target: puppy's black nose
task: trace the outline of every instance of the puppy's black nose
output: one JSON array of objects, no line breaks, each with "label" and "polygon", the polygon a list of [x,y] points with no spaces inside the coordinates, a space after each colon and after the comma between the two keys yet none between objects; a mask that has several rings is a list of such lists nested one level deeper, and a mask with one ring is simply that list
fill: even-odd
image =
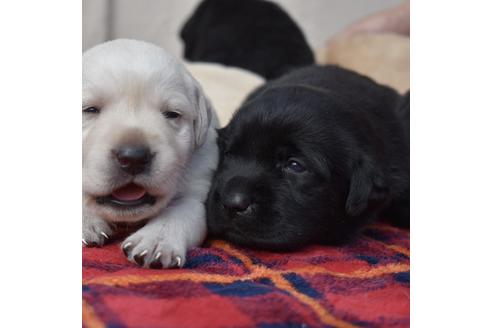
[{"label": "puppy's black nose", "polygon": [[233,192],[225,196],[222,202],[225,208],[234,213],[247,211],[246,210],[250,207],[251,203],[251,199],[248,195],[248,194],[241,192]]},{"label": "puppy's black nose", "polygon": [[124,146],[112,151],[121,169],[126,172],[130,174],[135,175],[142,173],[148,169],[150,165],[153,155],[148,147],[144,146]]}]

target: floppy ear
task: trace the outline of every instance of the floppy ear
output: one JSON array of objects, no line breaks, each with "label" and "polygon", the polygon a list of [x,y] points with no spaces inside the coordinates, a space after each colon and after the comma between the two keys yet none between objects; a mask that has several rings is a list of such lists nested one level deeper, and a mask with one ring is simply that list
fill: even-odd
[{"label": "floppy ear", "polygon": [[194,124],[195,142],[195,147],[198,148],[206,141],[207,133],[211,123],[213,113],[212,105],[206,97],[203,91],[196,81],[196,106],[197,116],[193,123]]},{"label": "floppy ear", "polygon": [[352,216],[357,216],[361,214],[371,205],[380,204],[386,200],[388,193],[388,189],[382,172],[374,166],[368,158],[365,156],[355,164],[352,174],[348,196],[346,202],[346,212]]}]

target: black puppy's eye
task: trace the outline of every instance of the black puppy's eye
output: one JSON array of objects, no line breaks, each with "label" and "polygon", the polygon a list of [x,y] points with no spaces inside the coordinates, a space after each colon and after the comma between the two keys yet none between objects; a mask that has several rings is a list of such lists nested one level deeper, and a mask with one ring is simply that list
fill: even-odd
[{"label": "black puppy's eye", "polygon": [[167,111],[162,114],[166,117],[164,118],[171,119],[177,119],[181,117],[181,114],[177,112],[173,111]]},{"label": "black puppy's eye", "polygon": [[287,162],[286,169],[287,169],[295,173],[301,173],[307,170],[306,169],[299,161],[294,160],[290,160]]},{"label": "black puppy's eye", "polygon": [[83,111],[85,113],[96,114],[100,113],[100,109],[98,107],[92,106],[90,107],[84,108]]}]

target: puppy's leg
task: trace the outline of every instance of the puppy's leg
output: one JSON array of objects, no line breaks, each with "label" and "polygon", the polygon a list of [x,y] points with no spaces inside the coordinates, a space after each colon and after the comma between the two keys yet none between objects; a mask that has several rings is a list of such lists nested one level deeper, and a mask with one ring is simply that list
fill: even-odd
[{"label": "puppy's leg", "polygon": [[203,202],[198,199],[188,196],[176,200],[171,204],[157,217],[151,220],[142,228],[126,239],[122,244],[122,249],[130,261],[134,262],[145,267],[155,268],[182,267],[186,259],[186,252],[193,247],[200,245],[204,239],[206,234],[206,229],[205,208]]},{"label": "puppy's leg", "polygon": [[93,212],[87,204],[88,200],[84,194],[83,198],[82,219],[82,245],[90,247],[91,246],[102,246],[106,242],[107,242],[113,233],[113,230],[110,223],[103,219]]},{"label": "puppy's leg", "polygon": [[84,209],[83,211],[82,226],[83,224],[82,235],[82,242],[83,246],[101,246],[108,241],[112,234],[113,230],[108,222],[91,213],[91,211]]}]

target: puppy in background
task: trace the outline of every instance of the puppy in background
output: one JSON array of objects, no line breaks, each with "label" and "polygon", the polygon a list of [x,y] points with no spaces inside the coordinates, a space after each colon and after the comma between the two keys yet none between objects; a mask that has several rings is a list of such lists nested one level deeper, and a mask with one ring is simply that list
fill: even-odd
[{"label": "puppy in background", "polygon": [[293,69],[308,65],[314,64],[314,55],[303,33],[294,20],[277,4],[269,1],[261,0],[243,0],[239,1],[223,0],[204,0],[199,5],[181,29],[180,36],[184,43],[184,58],[190,61],[209,62],[242,68],[253,72],[267,79],[276,78]]},{"label": "puppy in background", "polygon": [[199,85],[179,62],[157,46],[145,42],[132,40],[115,40],[97,46],[83,53],[83,224],[82,241],[85,246],[102,245],[114,234],[113,223],[121,222],[132,223],[148,220],[144,226],[124,240],[122,248],[129,260],[145,267],[155,268],[181,266],[185,263],[187,250],[201,244],[206,234],[205,208],[204,203],[217,162],[216,129],[218,123],[214,112]]}]

